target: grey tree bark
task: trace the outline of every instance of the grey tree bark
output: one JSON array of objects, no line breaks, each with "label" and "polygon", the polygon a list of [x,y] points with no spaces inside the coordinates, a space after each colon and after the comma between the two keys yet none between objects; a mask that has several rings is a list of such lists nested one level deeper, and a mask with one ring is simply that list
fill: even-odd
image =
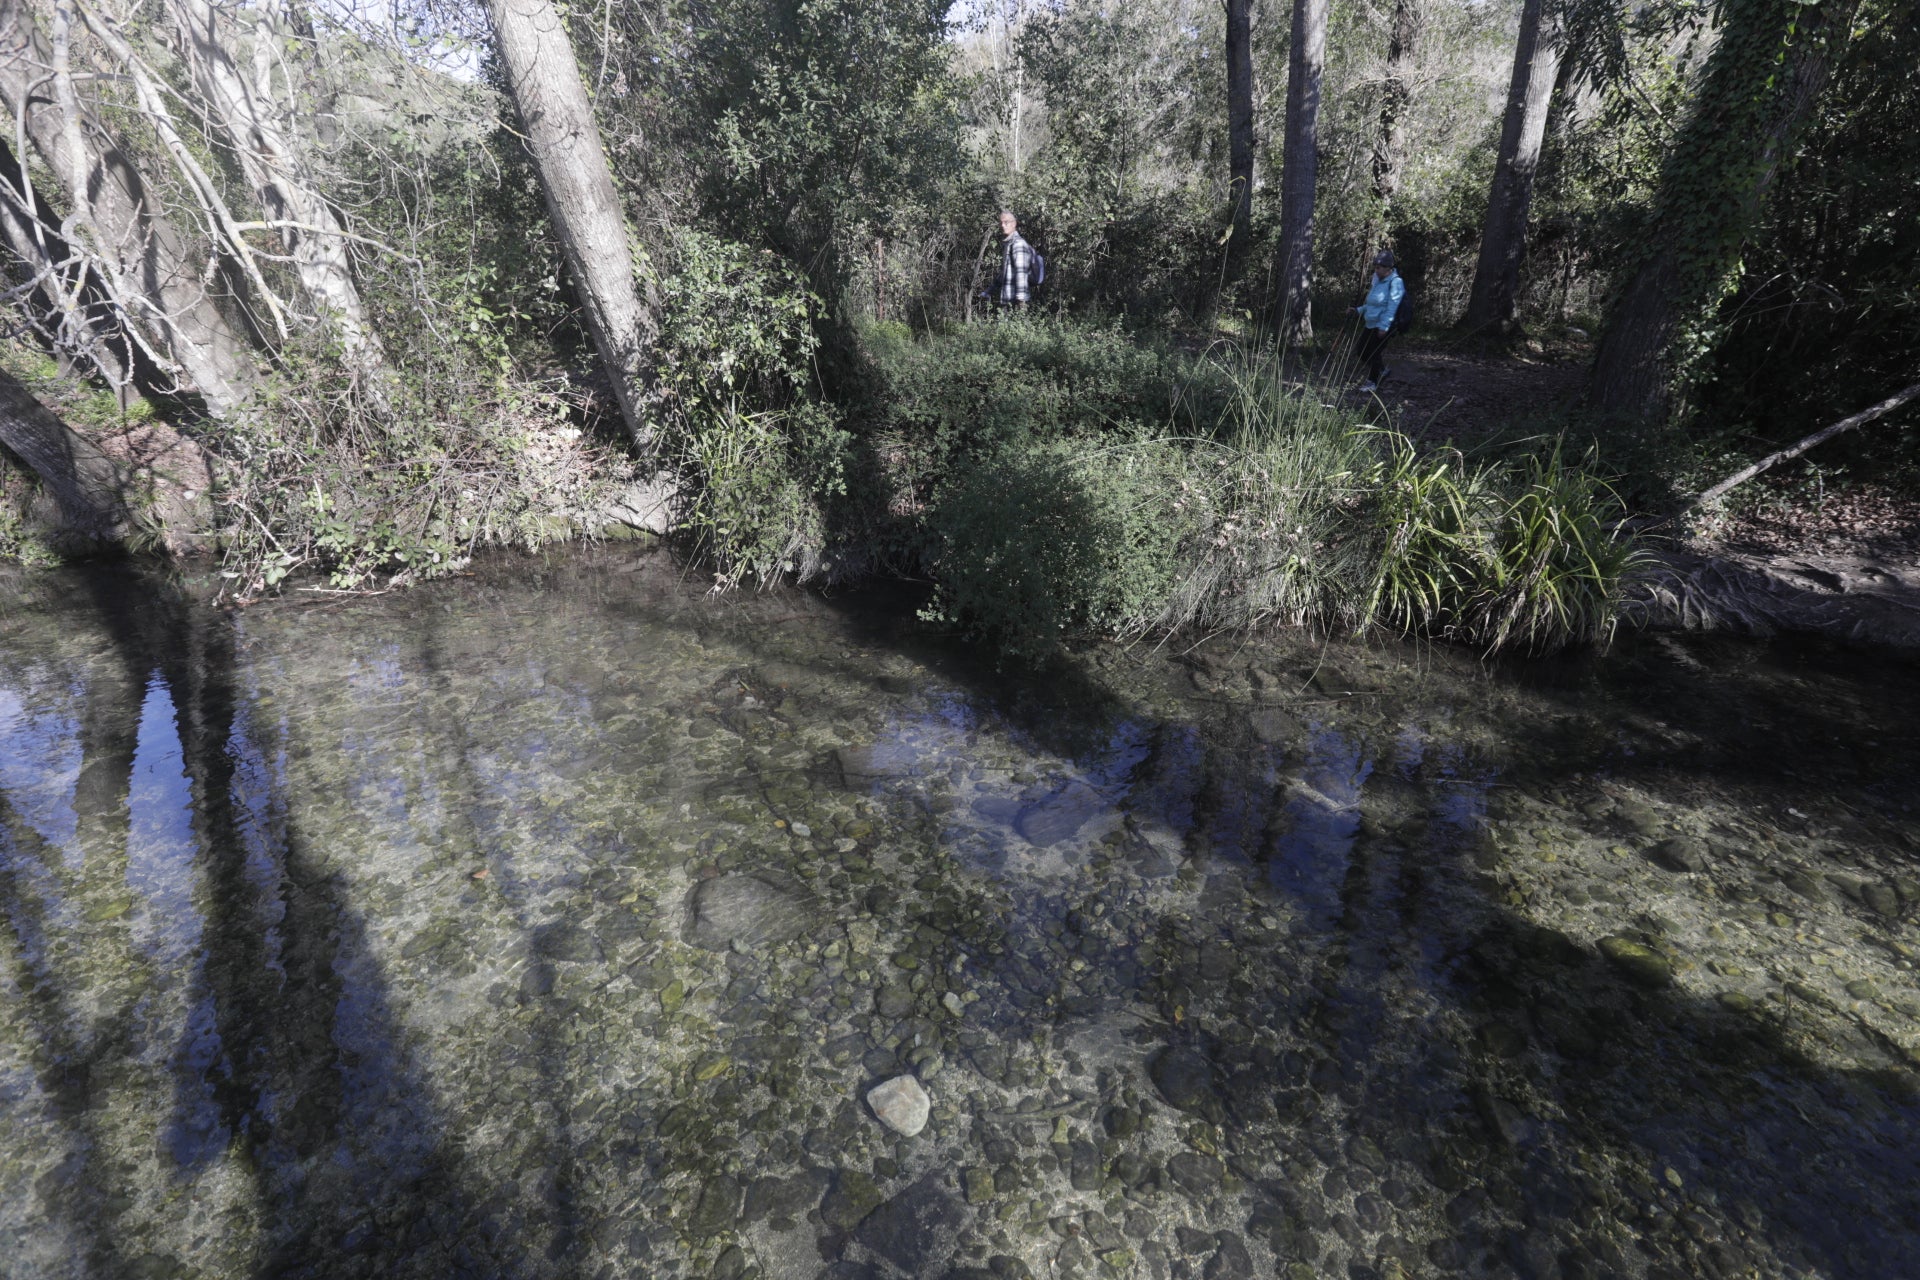
[{"label": "grey tree bark", "polygon": [[1284,341],[1301,344],[1312,337],[1311,312],[1317,178],[1317,126],[1326,53],[1329,0],[1293,0],[1288,88],[1282,167],[1282,239],[1279,254],[1281,294],[1281,335]]},{"label": "grey tree bark", "polygon": [[1525,0],[1481,247],[1463,327],[1473,331],[1505,331],[1513,321],[1527,239],[1527,226],[1534,185],[1565,42],[1559,0]]},{"label": "grey tree bark", "polygon": [[19,381],[0,369],[0,444],[27,465],[39,478],[60,509],[60,533],[85,541],[111,541],[117,538],[129,519],[121,472],[106,455],[44,407]]},{"label": "grey tree bark", "polygon": [[645,417],[642,392],[645,356],[657,333],[656,320],[637,290],[623,212],[597,130],[583,78],[560,15],[551,0],[488,0],[488,8],[511,95],[520,115],[549,209],[582,303],[584,315],[631,438],[643,450],[651,444],[652,430]]},{"label": "grey tree bark", "polygon": [[1232,206],[1232,250],[1237,259],[1249,236],[1256,143],[1253,104],[1253,72],[1251,38],[1251,0],[1225,0],[1229,159]]},{"label": "grey tree bark", "polygon": [[[370,327],[353,273],[344,231],[331,204],[321,196],[288,124],[286,108],[273,97],[271,63],[255,67],[258,73],[250,84],[234,60],[238,31],[213,0],[169,0],[168,11],[179,34],[195,81],[259,201],[267,220],[292,259],[316,321],[337,337],[348,364],[358,375],[374,375],[383,361],[380,346]],[[274,38],[278,4],[259,6],[259,28],[252,34],[256,45]]]},{"label": "grey tree bark", "polygon": [[1418,0],[1395,0],[1385,71],[1379,120],[1380,124],[1372,159],[1373,192],[1384,216],[1390,221],[1391,207],[1399,188],[1406,150],[1406,121],[1412,102],[1411,82],[1422,18]]},{"label": "grey tree bark", "polygon": [[252,352],[240,329],[221,310],[210,290],[205,254],[193,254],[189,242],[150,193],[137,164],[102,123],[76,97],[65,38],[74,18],[62,0],[53,12],[57,41],[40,32],[25,0],[0,0],[0,97],[15,123],[16,137],[28,141],[60,183],[67,210],[62,226],[71,245],[86,257],[156,365],[175,378],[181,391],[200,395],[210,412],[223,417],[248,396],[258,378]]}]

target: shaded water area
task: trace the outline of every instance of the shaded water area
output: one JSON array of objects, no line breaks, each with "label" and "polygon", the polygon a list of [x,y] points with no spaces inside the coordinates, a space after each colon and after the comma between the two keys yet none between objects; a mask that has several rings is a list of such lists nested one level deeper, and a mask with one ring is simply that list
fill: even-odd
[{"label": "shaded water area", "polygon": [[[1459,651],[1275,637],[1160,648],[1097,646],[1043,678],[1004,676],[920,637],[897,606],[792,593],[714,601],[680,582],[667,560],[606,551],[370,599],[210,611],[192,587],[115,569],[0,581],[0,1271],[11,1277],[880,1277],[1917,1276],[1920,1261],[1920,670],[1841,647],[1636,636],[1606,655],[1490,667]],[[900,1075],[922,1083],[932,1114],[913,1138],[882,1125],[865,1094]]]}]

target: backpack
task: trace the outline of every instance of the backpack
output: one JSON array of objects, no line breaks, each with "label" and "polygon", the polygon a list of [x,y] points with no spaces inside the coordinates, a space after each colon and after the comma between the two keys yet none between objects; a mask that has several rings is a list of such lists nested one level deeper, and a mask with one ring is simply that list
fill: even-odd
[{"label": "backpack", "polygon": [[1410,286],[1405,286],[1405,278],[1401,277],[1403,284],[1403,294],[1389,327],[1389,334],[1399,335],[1412,326],[1414,315],[1414,295]]},{"label": "backpack", "polygon": [[1037,287],[1045,282],[1046,274],[1046,267],[1044,258],[1040,251],[1029,243],[1029,247],[1032,261],[1031,265],[1029,283],[1030,288]]}]

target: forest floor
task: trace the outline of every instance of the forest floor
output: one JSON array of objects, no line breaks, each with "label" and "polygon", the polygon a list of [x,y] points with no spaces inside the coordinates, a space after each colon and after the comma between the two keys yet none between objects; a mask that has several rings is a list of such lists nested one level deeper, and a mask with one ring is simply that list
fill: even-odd
[{"label": "forest floor", "polygon": [[[1755,480],[1761,500],[1697,529],[1687,540],[1663,550],[1646,606],[1650,619],[1671,626],[1800,631],[1920,649],[1920,495],[1864,479],[1812,491],[1781,476]],[[1575,344],[1509,354],[1486,353],[1437,341],[1414,339],[1389,349],[1390,374],[1377,396],[1387,416],[1417,439],[1466,445],[1535,421],[1555,419],[1574,407],[1582,389],[1589,352]]]}]

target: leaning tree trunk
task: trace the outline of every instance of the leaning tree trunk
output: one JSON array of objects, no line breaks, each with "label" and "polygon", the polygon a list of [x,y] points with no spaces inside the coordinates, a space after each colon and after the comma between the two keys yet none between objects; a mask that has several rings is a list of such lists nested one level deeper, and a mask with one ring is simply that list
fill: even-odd
[{"label": "leaning tree trunk", "polygon": [[1524,0],[1507,103],[1476,272],[1463,327],[1471,331],[1505,331],[1511,324],[1515,313],[1533,189],[1564,48],[1563,20],[1556,0]]},{"label": "leaning tree trunk", "polygon": [[1311,315],[1315,205],[1317,181],[1317,125],[1326,52],[1329,0],[1293,0],[1282,179],[1282,238],[1279,256],[1281,279],[1281,334],[1284,341],[1303,343],[1312,337]]},{"label": "leaning tree trunk", "polygon": [[1712,346],[1714,313],[1737,280],[1744,241],[1826,82],[1833,60],[1845,46],[1858,0],[1829,0],[1809,6],[1794,0],[1732,0],[1695,103],[1665,159],[1652,225],[1642,237],[1647,253],[1620,291],[1610,311],[1590,378],[1589,401],[1604,414],[1659,421],[1670,412],[1675,392],[1693,375]]},{"label": "leaning tree trunk", "polygon": [[0,443],[36,474],[59,508],[62,534],[84,541],[111,541],[118,537],[128,518],[121,472],[105,454],[44,407],[16,378],[0,369]]},{"label": "leaning tree trunk", "polygon": [[499,51],[553,220],[582,301],[585,320],[611,382],[623,420],[635,444],[645,449],[653,438],[641,405],[642,362],[655,336],[655,322],[636,289],[624,216],[595,124],[586,88],[560,15],[551,0],[487,0]]},{"label": "leaning tree trunk", "polygon": [[1393,203],[1398,192],[1406,151],[1406,122],[1411,110],[1411,81],[1421,23],[1419,0],[1395,0],[1379,117],[1380,128],[1372,158],[1373,193],[1383,218],[1390,224]]},{"label": "leaning tree trunk", "polygon": [[96,266],[113,300],[150,356],[180,384],[176,389],[198,395],[216,417],[226,414],[248,396],[258,376],[249,344],[207,291],[205,254],[197,254],[149,191],[137,163],[76,97],[67,44],[73,14],[63,6],[55,10],[56,41],[41,34],[24,0],[0,0],[0,100],[61,187],[72,244]]},{"label": "leaning tree trunk", "polygon": [[1238,259],[1249,237],[1256,143],[1253,104],[1253,71],[1251,41],[1251,0],[1225,0],[1228,125],[1233,254]]},{"label": "leaning tree trunk", "polygon": [[[270,77],[249,83],[233,59],[234,32],[230,22],[223,22],[215,0],[169,0],[168,7],[197,84],[267,218],[294,264],[305,295],[319,322],[338,339],[349,366],[361,377],[376,375],[383,360],[378,340],[369,327],[361,295],[354,280],[344,232],[331,205],[318,190],[270,92]],[[263,20],[253,36],[256,42],[276,38],[272,22]]]}]

